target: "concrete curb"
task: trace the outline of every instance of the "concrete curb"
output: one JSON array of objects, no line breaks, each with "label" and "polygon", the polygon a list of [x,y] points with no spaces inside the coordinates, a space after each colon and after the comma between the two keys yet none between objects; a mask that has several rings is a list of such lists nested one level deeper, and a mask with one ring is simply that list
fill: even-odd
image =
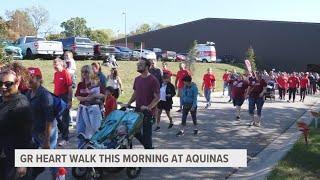
[{"label": "concrete curb", "polygon": [[268,174],[272,171],[273,167],[278,164],[279,161],[287,154],[289,150],[291,150],[293,146],[301,136],[301,132],[297,128],[296,122],[301,121],[305,122],[309,125],[313,119],[310,112],[313,111],[319,111],[320,104],[320,100],[319,100],[309,109],[298,119],[295,122],[287,131],[282,134],[270,144],[267,147],[251,160],[247,163],[247,168],[239,168],[236,172],[231,175],[227,179],[233,180],[238,179],[254,180],[259,179],[266,179]]}]

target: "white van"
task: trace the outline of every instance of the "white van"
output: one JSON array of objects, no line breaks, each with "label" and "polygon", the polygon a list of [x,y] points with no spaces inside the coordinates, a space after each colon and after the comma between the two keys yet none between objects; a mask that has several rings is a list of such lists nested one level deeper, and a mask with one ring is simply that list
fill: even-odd
[{"label": "white van", "polygon": [[197,50],[197,56],[196,60],[198,61],[205,62],[216,62],[216,56],[215,43],[211,42],[207,42],[206,44],[197,44],[196,48]]}]

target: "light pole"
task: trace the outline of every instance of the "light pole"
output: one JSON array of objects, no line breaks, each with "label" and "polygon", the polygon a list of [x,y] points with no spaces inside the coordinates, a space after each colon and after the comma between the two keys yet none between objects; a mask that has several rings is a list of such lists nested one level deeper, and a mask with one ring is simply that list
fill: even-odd
[{"label": "light pole", "polygon": [[125,42],[127,48],[127,39],[126,26],[126,13],[123,12],[122,14],[124,15],[125,19]]}]

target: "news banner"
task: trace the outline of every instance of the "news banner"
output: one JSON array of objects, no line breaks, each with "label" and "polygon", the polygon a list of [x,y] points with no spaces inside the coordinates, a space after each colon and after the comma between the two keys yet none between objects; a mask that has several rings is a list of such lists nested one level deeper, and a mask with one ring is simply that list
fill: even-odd
[{"label": "news banner", "polygon": [[82,149],[40,149],[36,150],[24,149],[15,150],[15,166],[18,167],[247,167],[247,149],[149,149],[137,149],[133,151],[129,149],[110,149],[106,150]]}]

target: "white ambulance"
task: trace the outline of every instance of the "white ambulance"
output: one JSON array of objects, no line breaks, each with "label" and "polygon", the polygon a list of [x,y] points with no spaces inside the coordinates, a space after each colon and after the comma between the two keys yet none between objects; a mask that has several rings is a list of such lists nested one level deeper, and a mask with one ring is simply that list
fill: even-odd
[{"label": "white ambulance", "polygon": [[197,56],[196,60],[202,62],[206,63],[210,62],[216,62],[216,56],[215,43],[211,42],[207,42],[206,44],[197,44],[196,48],[197,50]]}]

